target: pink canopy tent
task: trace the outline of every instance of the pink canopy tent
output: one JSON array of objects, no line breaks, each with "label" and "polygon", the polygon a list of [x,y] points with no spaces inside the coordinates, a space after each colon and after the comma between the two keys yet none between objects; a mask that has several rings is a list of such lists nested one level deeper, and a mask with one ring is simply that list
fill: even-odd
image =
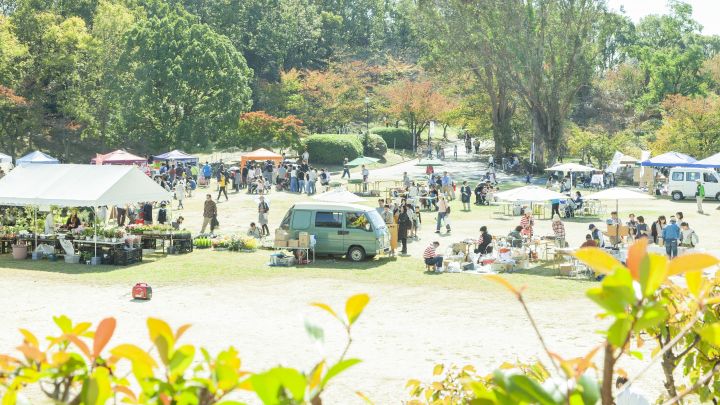
[{"label": "pink canopy tent", "polygon": [[126,151],[122,150],[117,150],[104,155],[98,154],[95,158],[91,159],[91,164],[108,165],[131,165],[135,164],[139,165],[143,165],[147,163],[147,160],[145,158],[134,155]]}]

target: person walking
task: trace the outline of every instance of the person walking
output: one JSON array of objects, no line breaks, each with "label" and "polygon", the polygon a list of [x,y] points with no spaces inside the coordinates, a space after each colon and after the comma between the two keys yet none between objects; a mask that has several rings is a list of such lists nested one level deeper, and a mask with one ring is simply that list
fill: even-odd
[{"label": "person walking", "polygon": [[219,190],[216,200],[219,201],[220,196],[224,193],[227,202],[229,200],[226,189],[227,180],[225,175],[224,173],[220,173],[218,178],[218,182]]},{"label": "person walking", "polygon": [[447,233],[450,233],[451,231],[450,225],[448,221],[450,219],[448,218],[450,211],[450,206],[446,200],[444,195],[440,195],[438,203],[438,211],[437,218],[436,229],[435,233],[440,233],[441,226],[443,222],[445,222]]},{"label": "person walking", "polygon": [[704,214],[702,204],[705,197],[705,189],[700,179],[697,179],[696,182],[697,182],[697,186],[696,193],[695,192],[698,213],[703,214]]},{"label": "person walking", "polygon": [[407,242],[408,234],[411,229],[413,224],[409,214],[408,213],[407,205],[403,205],[401,208],[401,212],[398,218],[398,239],[401,243],[402,246],[400,254],[403,255],[407,255]]},{"label": "person walking", "polygon": [[344,158],[343,167],[343,172],[341,178],[342,180],[347,174],[348,179],[350,179],[350,172],[348,164],[348,157]]},{"label": "person walking", "polygon": [[470,211],[470,204],[472,192],[470,187],[467,183],[467,181],[463,181],[463,184],[461,188],[461,201],[463,205],[463,210],[468,211]]},{"label": "person walking", "polygon": [[365,165],[362,165],[362,172],[361,170],[363,181],[363,191],[366,192],[368,191],[369,174],[369,170],[367,169]]},{"label": "person walking", "polygon": [[455,144],[453,150],[454,159],[457,161],[458,157],[458,148],[457,144]]},{"label": "person walking", "polygon": [[552,227],[555,238],[555,243],[558,248],[566,248],[566,233],[564,225],[561,220],[559,215],[554,215],[552,221]]},{"label": "person walking", "polygon": [[261,235],[268,236],[270,235],[268,224],[269,205],[268,204],[263,196],[259,196],[258,213],[258,222],[261,226]]},{"label": "person walking", "polygon": [[184,180],[180,180],[176,182],[175,191],[175,195],[178,202],[178,209],[184,209],[183,203],[185,195],[185,189],[186,185]]},{"label": "person walking", "polygon": [[211,228],[211,233],[215,227],[211,223],[216,220],[217,212],[217,205],[213,200],[211,194],[207,194],[205,203],[204,201],[203,218],[203,222],[200,234],[205,234],[206,227],[210,224]]},{"label": "person walking", "polygon": [[670,224],[664,228],[663,227],[662,234],[663,240],[665,245],[666,253],[669,258],[673,258],[677,256],[678,248],[678,241],[680,238],[681,232],[679,227],[677,226],[675,217],[670,217]]}]

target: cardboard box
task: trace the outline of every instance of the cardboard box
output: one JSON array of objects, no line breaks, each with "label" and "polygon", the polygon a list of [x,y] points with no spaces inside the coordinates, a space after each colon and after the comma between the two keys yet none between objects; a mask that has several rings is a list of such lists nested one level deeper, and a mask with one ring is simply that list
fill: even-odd
[{"label": "cardboard box", "polygon": [[573,270],[573,264],[569,263],[564,263],[559,265],[559,271],[560,275],[566,276],[570,276]]},{"label": "cardboard box", "polygon": [[282,229],[276,229],[275,234],[275,240],[278,241],[286,241],[290,239],[289,237],[289,233],[286,231]]},{"label": "cardboard box", "polygon": [[292,247],[296,248],[299,247],[299,240],[288,240],[287,243],[287,247]]},{"label": "cardboard box", "polygon": [[309,247],[310,245],[310,235],[306,232],[301,232],[300,231],[298,241],[299,239],[299,247]]},{"label": "cardboard box", "polygon": [[274,246],[277,247],[287,247],[288,245],[288,241],[286,240],[275,240],[274,242]]}]

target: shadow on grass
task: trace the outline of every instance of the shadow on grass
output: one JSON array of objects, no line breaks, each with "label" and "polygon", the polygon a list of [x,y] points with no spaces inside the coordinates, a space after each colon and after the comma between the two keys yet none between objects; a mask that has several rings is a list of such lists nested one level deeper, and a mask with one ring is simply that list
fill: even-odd
[{"label": "shadow on grass", "polygon": [[337,256],[336,257],[328,256],[317,256],[315,261],[309,264],[296,266],[297,268],[318,269],[347,270],[370,270],[398,261],[397,257],[377,257],[359,262],[353,262],[345,258]]},{"label": "shadow on grass", "polygon": [[0,255],[0,268],[6,268],[24,270],[66,274],[90,274],[109,273],[117,270],[133,268],[145,264],[153,263],[163,256],[149,257],[144,257],[142,262],[131,264],[126,266],[104,265],[70,264],[61,261],[51,262],[47,260],[14,260],[11,255]]},{"label": "shadow on grass", "polygon": [[558,269],[551,267],[550,262],[539,266],[527,269],[524,269],[510,273],[520,275],[534,277],[540,277],[553,278],[557,280],[564,280],[578,282],[585,284],[595,283],[596,281],[585,276],[581,277],[573,277],[561,275]]}]

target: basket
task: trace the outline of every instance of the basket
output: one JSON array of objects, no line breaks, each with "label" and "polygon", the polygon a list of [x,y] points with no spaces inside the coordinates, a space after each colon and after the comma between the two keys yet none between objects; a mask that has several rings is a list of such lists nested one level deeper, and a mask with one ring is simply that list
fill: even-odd
[{"label": "basket", "polygon": [[293,266],[295,261],[294,257],[290,256],[284,256],[272,255],[270,256],[271,260],[271,266],[288,267]]},{"label": "basket", "polygon": [[65,263],[72,264],[79,264],[80,260],[80,256],[78,255],[65,255],[64,257]]}]

